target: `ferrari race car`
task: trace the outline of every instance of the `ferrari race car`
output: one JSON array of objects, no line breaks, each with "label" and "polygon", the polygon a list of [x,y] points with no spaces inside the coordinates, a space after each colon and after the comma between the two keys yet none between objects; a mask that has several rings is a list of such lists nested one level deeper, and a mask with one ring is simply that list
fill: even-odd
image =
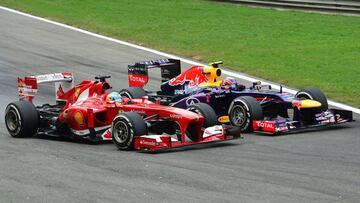
[{"label": "ferrari race car", "polygon": [[[203,104],[197,104],[190,106],[193,112],[178,108],[160,105],[152,102],[145,97],[138,99],[122,98],[118,92],[107,92],[112,86],[105,80],[111,76],[98,76],[95,81],[86,80],[75,86],[73,73],[56,73],[44,75],[30,76],[23,78],[18,78],[18,88],[20,100],[9,104],[6,109],[5,116],[5,124],[10,135],[14,137],[22,137],[31,136],[35,133],[52,136],[64,136],[74,138],[88,139],[92,141],[112,140],[118,148],[124,150],[132,148],[140,150],[155,150],[210,142],[230,140],[240,137],[240,131],[234,127],[222,125],[216,125],[216,115],[210,106]],[[55,83],[56,104],[44,104],[36,107],[32,102],[40,83]]]},{"label": "ferrari race car", "polygon": [[[146,95],[153,101],[157,101],[161,104],[176,107],[187,109],[191,106],[198,103],[205,103],[210,105],[215,110],[217,117],[219,123],[230,123],[231,125],[240,127],[243,132],[249,132],[256,131],[273,134],[295,131],[316,127],[329,126],[346,122],[353,121],[352,112],[338,109],[329,109],[327,99],[320,89],[314,88],[305,88],[294,95],[282,91],[282,87],[279,91],[272,90],[271,85],[262,85],[261,82],[254,82],[252,86],[247,87],[239,83],[233,78],[222,78],[222,69],[218,67],[223,62],[216,62],[207,67],[201,66],[193,66],[181,73],[180,60],[172,59],[159,59],[161,60],[148,61],[136,63],[128,66],[128,76],[129,88],[121,90],[120,94],[129,98],[139,98]],[[160,68],[162,83],[159,91],[147,91],[143,89],[149,79],[148,74],[148,70],[154,68]]]}]

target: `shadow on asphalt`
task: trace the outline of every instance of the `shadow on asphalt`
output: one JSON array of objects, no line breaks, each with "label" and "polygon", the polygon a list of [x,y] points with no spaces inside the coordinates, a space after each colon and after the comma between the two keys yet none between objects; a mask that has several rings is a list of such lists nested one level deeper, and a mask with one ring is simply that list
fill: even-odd
[{"label": "shadow on asphalt", "polygon": [[76,143],[83,144],[95,145],[112,143],[112,141],[91,141],[86,139],[76,138],[64,137],[58,136],[60,137],[55,136],[41,135],[35,135],[31,137],[28,138],[31,139],[41,139],[53,141],[66,142]]},{"label": "shadow on asphalt", "polygon": [[222,142],[219,142],[215,143],[207,143],[195,145],[179,147],[175,148],[171,148],[163,149],[155,151],[138,151],[144,154],[161,154],[168,153],[181,152],[197,150],[202,150],[207,149],[214,148],[231,147],[241,145],[245,143],[243,142]]},{"label": "shadow on asphalt", "polygon": [[[241,145],[248,143],[247,139],[237,142],[231,141],[227,142],[223,142],[205,143],[196,145],[192,145],[174,148],[163,149],[155,151],[149,151],[139,150],[141,151],[133,150],[128,150],[145,154],[161,154],[168,153],[181,152],[197,150],[201,150],[213,148],[231,147]],[[247,136],[255,136],[271,138],[275,138],[292,135],[302,134],[306,132],[312,132],[335,131],[339,131],[345,129],[352,128],[348,125],[342,125],[340,126],[329,126],[317,128],[305,129],[300,131],[285,133],[274,135],[259,133],[242,133],[245,135],[245,139]],[[91,145],[110,144],[114,143],[111,141],[96,141],[96,142],[84,139],[80,139],[65,137],[60,137],[44,135],[35,135],[26,139],[40,139],[53,141],[60,142],[65,142],[82,144]],[[312,134],[308,134],[312,136]]]},{"label": "shadow on asphalt", "polygon": [[[200,150],[212,148],[227,147],[240,145],[245,143],[243,142],[236,142],[238,143],[230,142],[215,142],[213,143],[208,143],[179,147],[175,148],[163,149],[155,151],[133,150],[127,150],[146,154],[156,154],[169,153],[185,151],[194,150]],[[83,144],[92,145],[109,144],[113,144],[113,142],[111,141],[101,141],[95,142],[83,139],[77,139],[65,137],[60,137],[41,135],[35,135],[27,139],[40,139],[53,141],[60,142],[67,142]]]}]

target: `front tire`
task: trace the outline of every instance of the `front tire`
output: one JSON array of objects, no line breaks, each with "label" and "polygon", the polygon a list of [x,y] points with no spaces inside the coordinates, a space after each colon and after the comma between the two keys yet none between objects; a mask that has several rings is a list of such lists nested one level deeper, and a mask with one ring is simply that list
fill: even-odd
[{"label": "front tire", "polygon": [[125,112],[116,117],[113,122],[112,127],[112,131],[113,139],[112,139],[117,148],[121,150],[128,150],[133,149],[134,145],[134,141],[136,137],[149,134],[147,132],[147,128],[146,124],[143,119],[140,115],[134,112]]},{"label": "front tire", "polygon": [[316,123],[315,115],[322,112],[327,110],[328,108],[328,104],[327,99],[323,92],[320,89],[316,88],[307,88],[300,90],[295,96],[296,98],[301,99],[309,99],[317,101],[321,103],[321,106],[317,108],[301,109],[300,110],[300,117],[299,115],[300,120],[306,124],[311,124]]},{"label": "front tire", "polygon": [[328,104],[327,99],[323,92],[320,89],[316,88],[305,88],[296,93],[295,97],[301,99],[301,98],[305,99],[309,99],[317,101],[321,103],[321,107],[319,107],[319,110],[322,111],[326,111],[328,108]]},{"label": "front tire", "polygon": [[138,87],[129,87],[125,89],[122,89],[119,93],[122,97],[126,97],[130,99],[140,99],[145,96],[147,96],[147,95],[146,91],[142,88]]},{"label": "front tire", "polygon": [[235,126],[240,127],[242,133],[243,132],[253,132],[253,121],[256,120],[263,120],[264,117],[262,108],[260,104],[255,98],[248,96],[240,96],[234,100],[230,106],[229,113],[229,118],[231,125]]},{"label": "front tire", "polygon": [[190,105],[187,110],[194,112],[203,116],[204,118],[204,123],[203,127],[205,128],[213,126],[217,124],[217,117],[216,113],[213,108],[209,105],[205,103],[195,103],[197,104]]},{"label": "front tire", "polygon": [[5,121],[6,127],[10,135],[13,137],[21,138],[22,137],[29,137],[33,135],[37,132],[39,123],[39,116],[38,112],[36,108],[31,102],[27,101],[18,101],[10,103],[6,108],[5,113]]}]

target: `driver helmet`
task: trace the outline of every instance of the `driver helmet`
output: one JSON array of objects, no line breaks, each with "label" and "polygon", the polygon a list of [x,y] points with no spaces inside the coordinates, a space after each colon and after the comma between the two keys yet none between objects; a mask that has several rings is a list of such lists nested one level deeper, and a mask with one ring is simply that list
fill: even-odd
[{"label": "driver helmet", "polygon": [[237,81],[232,77],[226,77],[223,83],[223,85],[228,86],[232,86],[230,87],[235,86],[237,85]]},{"label": "driver helmet", "polygon": [[122,98],[120,94],[117,92],[112,92],[108,94],[106,100],[107,101],[109,101],[122,102]]}]

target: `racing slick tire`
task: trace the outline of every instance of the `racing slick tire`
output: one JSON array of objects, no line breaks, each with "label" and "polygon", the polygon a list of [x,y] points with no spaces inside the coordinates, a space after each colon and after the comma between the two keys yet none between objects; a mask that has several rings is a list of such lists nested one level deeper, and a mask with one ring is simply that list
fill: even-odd
[{"label": "racing slick tire", "polygon": [[316,88],[306,88],[297,92],[295,96],[297,98],[303,98],[308,99],[315,100],[321,103],[321,107],[318,108],[322,111],[326,111],[328,108],[328,104],[327,99],[323,92],[320,89]]},{"label": "racing slick tire", "polygon": [[112,127],[112,131],[113,139],[112,139],[117,148],[121,150],[128,150],[133,149],[134,145],[134,141],[137,136],[146,135],[148,134],[146,124],[142,117],[138,114],[134,112],[126,112],[120,114],[113,120]]},{"label": "racing slick tire", "polygon": [[11,136],[14,137],[18,138],[25,137],[29,137],[33,135],[37,132],[39,123],[39,116],[38,112],[36,108],[31,102],[27,101],[18,101],[10,103],[6,108],[5,113],[5,124],[8,131]]},{"label": "racing slick tire", "polygon": [[317,108],[301,109],[300,110],[300,120],[306,124],[311,124],[316,123],[315,115],[322,112],[327,110],[328,108],[328,104],[327,99],[323,92],[320,89],[316,88],[305,88],[296,93],[295,97],[298,98],[309,99],[317,101],[321,103],[321,107]]},{"label": "racing slick tire", "polygon": [[205,103],[195,103],[197,104],[190,105],[187,109],[187,110],[200,114],[205,118],[203,127],[205,128],[217,125],[218,121],[217,122],[217,117],[216,113],[213,108],[209,105]]},{"label": "racing slick tire", "polygon": [[233,101],[230,106],[228,114],[229,114],[229,118],[231,125],[235,126],[240,127],[242,133],[243,132],[252,132],[253,130],[253,121],[256,120],[263,120],[264,118],[263,112],[262,108],[260,104],[255,98],[248,96],[240,96]]},{"label": "racing slick tire", "polygon": [[140,99],[145,96],[147,96],[147,95],[146,91],[142,88],[138,87],[129,87],[125,89],[122,89],[119,93],[122,97],[126,97],[130,99]]}]

